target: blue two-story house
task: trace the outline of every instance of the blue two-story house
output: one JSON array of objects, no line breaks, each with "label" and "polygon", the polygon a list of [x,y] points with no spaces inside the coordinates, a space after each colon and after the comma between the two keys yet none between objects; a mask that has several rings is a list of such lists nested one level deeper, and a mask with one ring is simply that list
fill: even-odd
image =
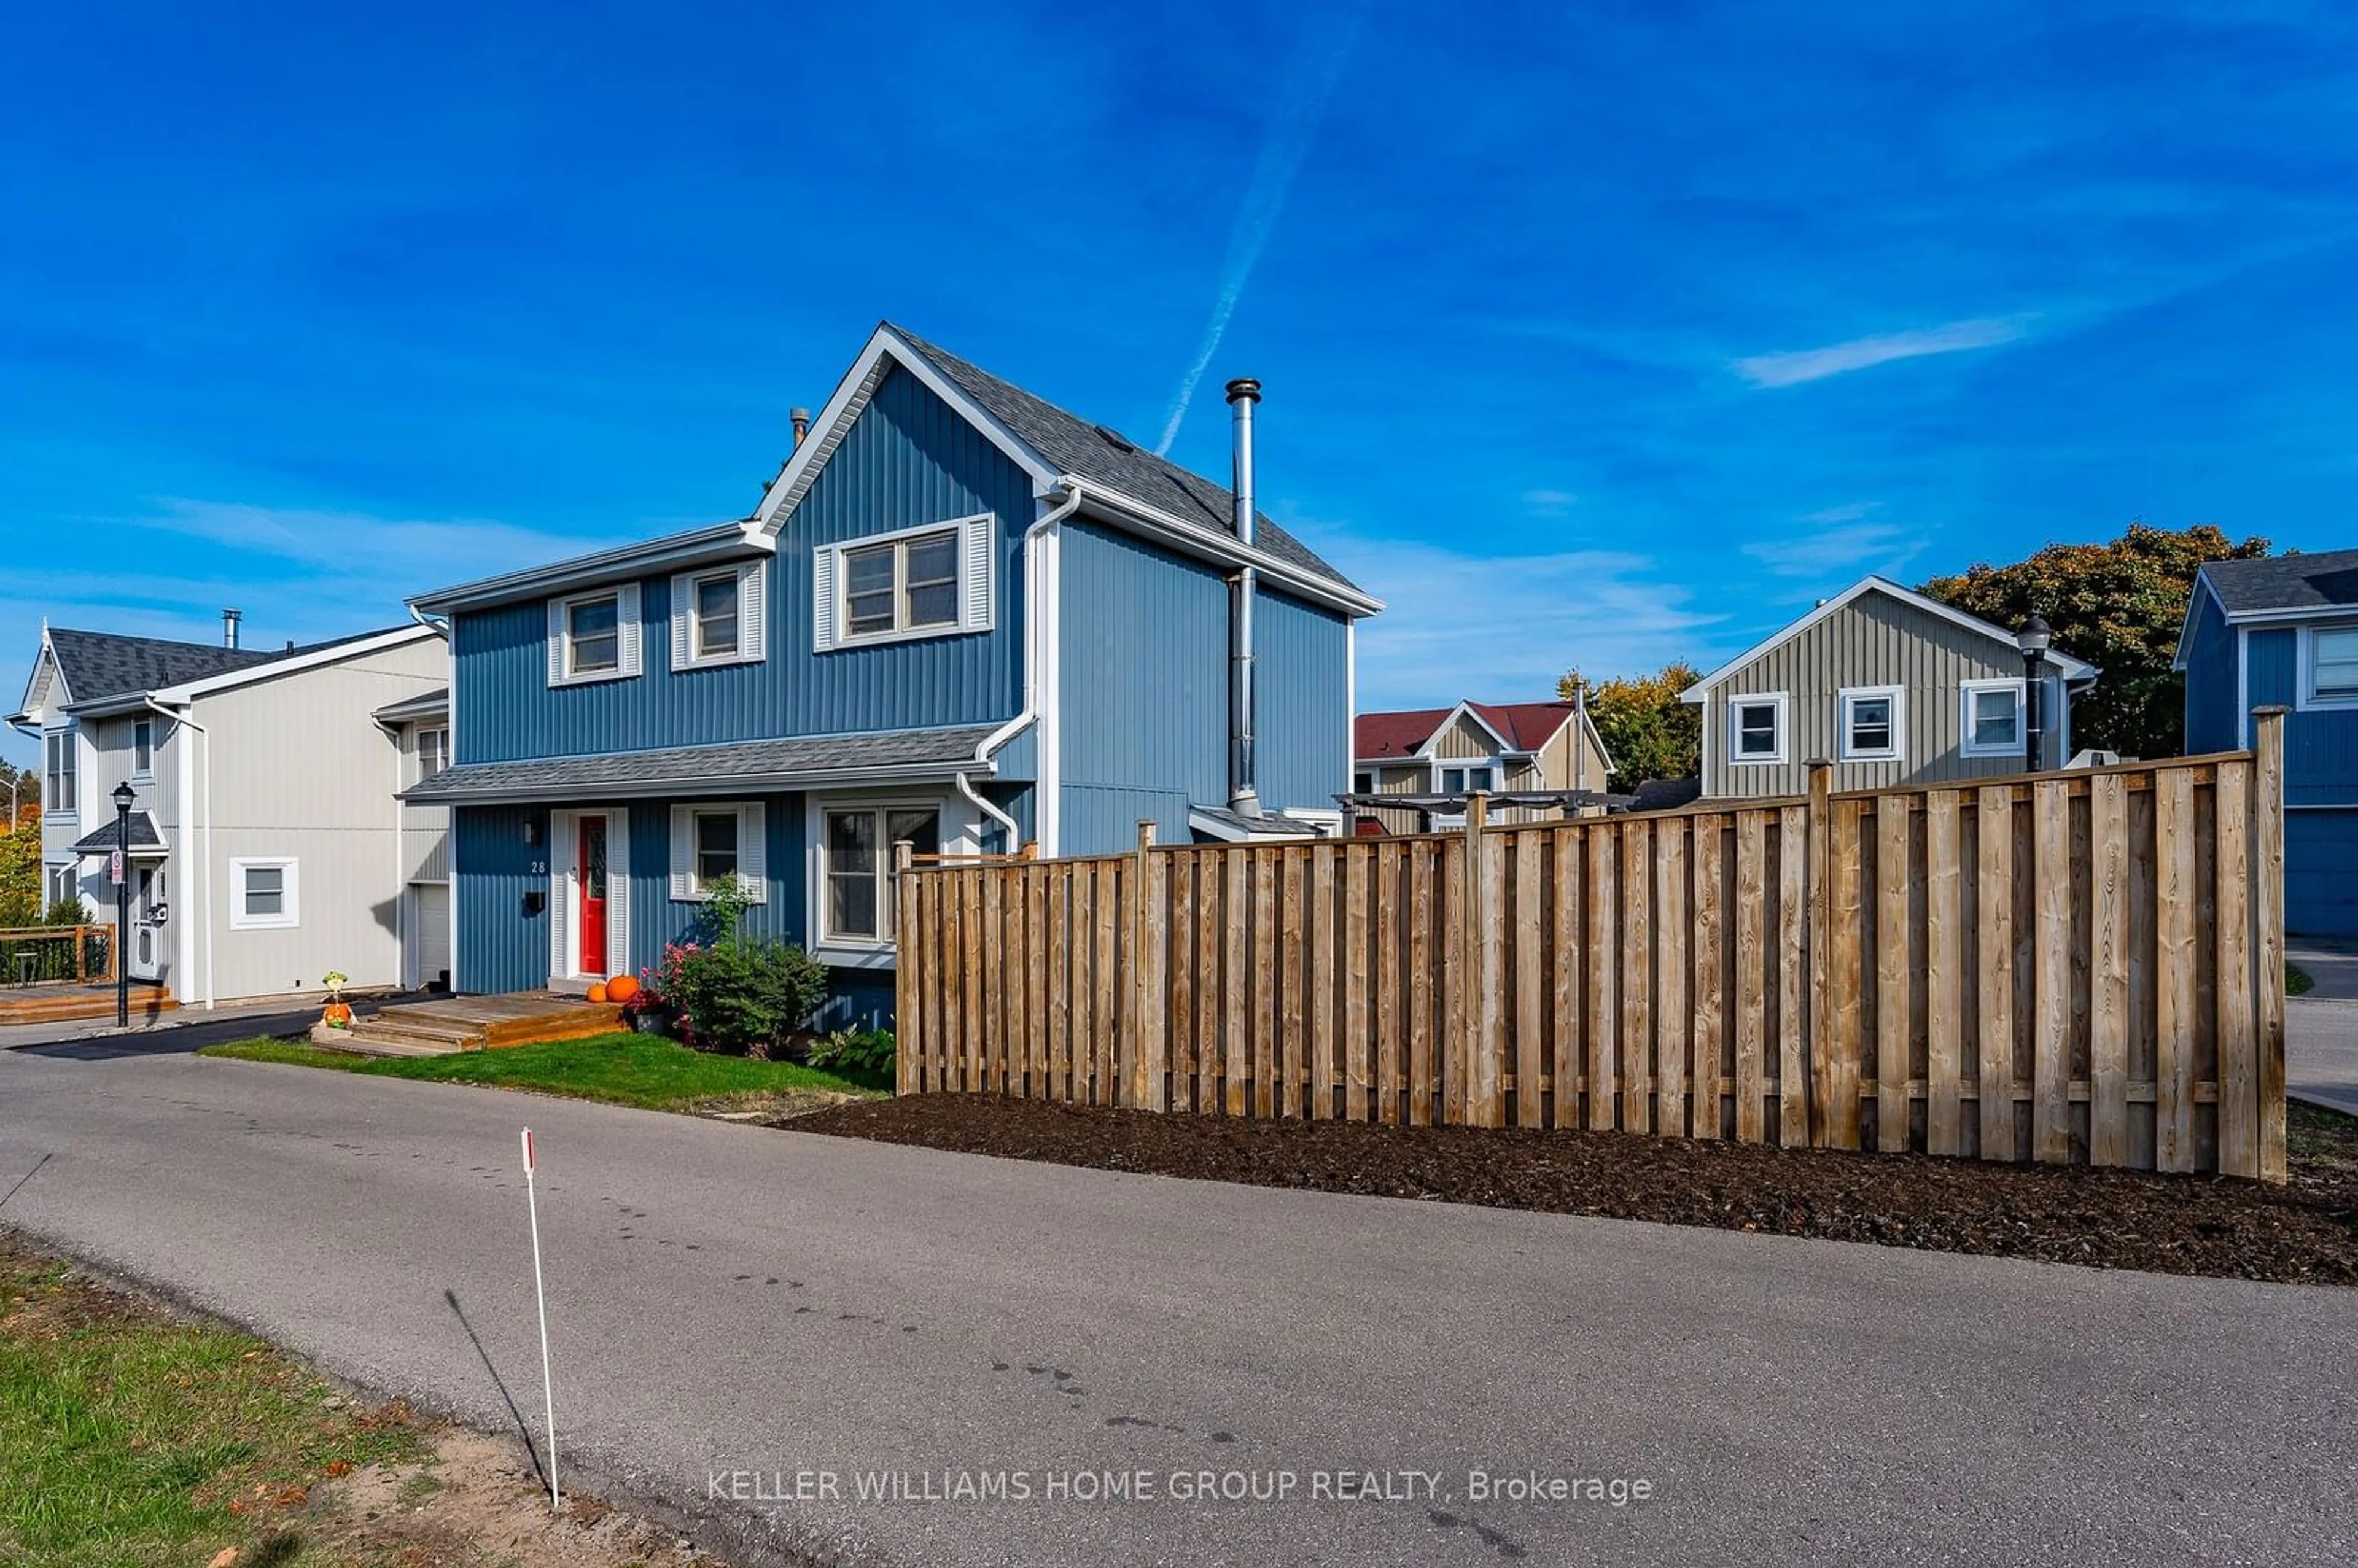
[{"label": "blue two-story house", "polygon": [[2198,573],[2172,666],[2184,675],[2185,749],[2190,754],[2243,748],[2251,743],[2251,712],[2255,706],[2285,705],[2286,922],[2292,934],[2358,936],[2358,550],[2206,563]]},{"label": "blue two-story house", "polygon": [[418,596],[413,612],[446,624],[451,643],[451,765],[406,796],[451,807],[454,986],[476,993],[569,987],[647,966],[696,923],[711,887],[732,875],[751,892],[752,926],[803,944],[837,973],[836,1019],[890,1011],[892,844],[907,839],[922,853],[1007,852],[1030,840],[1046,856],[1121,851],[1152,819],[1163,842],[1309,834],[1340,827],[1334,796],[1350,786],[1355,622],[1381,605],[1260,513],[1251,501],[1253,383],[1231,384],[1238,479],[1224,489],[887,324],[876,330],[814,421],[796,412],[795,449],[748,518]]}]

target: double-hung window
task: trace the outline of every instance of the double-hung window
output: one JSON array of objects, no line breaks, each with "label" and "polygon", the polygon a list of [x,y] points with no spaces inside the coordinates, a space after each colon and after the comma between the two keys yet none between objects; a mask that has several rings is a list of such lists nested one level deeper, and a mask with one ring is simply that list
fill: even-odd
[{"label": "double-hung window", "polygon": [[78,769],[78,739],[73,731],[49,731],[44,738],[45,757],[44,809],[53,815],[70,815],[77,811]]},{"label": "double-hung window", "polygon": [[1729,699],[1729,759],[1732,764],[1751,765],[1783,763],[1787,759],[1787,696],[1783,693],[1738,696]]},{"label": "double-hung window", "polygon": [[716,889],[737,881],[740,868],[741,816],[735,808],[699,810],[693,814],[693,861],[690,872],[690,890],[699,897],[708,897]]},{"label": "double-hung window", "polygon": [[2017,677],[1963,682],[1960,754],[1967,756],[1996,757],[2020,757],[2024,749],[2024,682]]},{"label": "double-hung window", "polygon": [[154,722],[150,719],[138,719],[133,724],[132,776],[137,779],[152,779],[155,755]]},{"label": "double-hung window", "polygon": [[432,778],[449,766],[449,731],[447,728],[419,729],[416,733],[417,781],[421,782]]},{"label": "double-hung window", "polygon": [[825,936],[831,941],[882,944],[891,941],[895,927],[892,863],[893,844],[906,840],[919,855],[936,855],[940,849],[940,815],[936,806],[888,806],[829,808],[823,813],[824,891],[822,907]]},{"label": "double-hung window", "polygon": [[912,529],[894,535],[820,546],[815,563],[817,647],[820,651],[867,643],[990,630],[994,517],[984,514]]},{"label": "double-hung window", "polygon": [[633,583],[595,589],[547,601],[547,684],[553,687],[630,678],[640,675],[639,587]]},{"label": "double-hung window", "polygon": [[2306,629],[2302,648],[2306,676],[2303,706],[2358,705],[2358,625]]},{"label": "double-hung window", "polygon": [[671,579],[670,644],[672,667],[676,670],[763,661],[765,644],[765,581],[761,562],[755,561],[679,574]]},{"label": "double-hung window", "polygon": [[752,904],[766,904],[766,806],[759,802],[679,804],[671,809],[670,897],[690,903],[708,900],[720,888],[733,881]]},{"label": "double-hung window", "polygon": [[1903,760],[1904,689],[1898,687],[1844,688],[1838,694],[1838,730],[1840,756],[1844,762],[1896,762]]}]

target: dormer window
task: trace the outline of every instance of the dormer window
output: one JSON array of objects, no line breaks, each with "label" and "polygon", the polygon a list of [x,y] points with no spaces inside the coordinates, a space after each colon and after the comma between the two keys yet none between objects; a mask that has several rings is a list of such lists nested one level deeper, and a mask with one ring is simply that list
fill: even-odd
[{"label": "dormer window", "polygon": [[548,683],[551,687],[628,678],[640,675],[639,589],[634,583],[569,595],[548,602]]},{"label": "dormer window", "polygon": [[991,623],[993,516],[986,514],[818,548],[815,559],[817,645],[819,651],[852,645],[990,630]]}]

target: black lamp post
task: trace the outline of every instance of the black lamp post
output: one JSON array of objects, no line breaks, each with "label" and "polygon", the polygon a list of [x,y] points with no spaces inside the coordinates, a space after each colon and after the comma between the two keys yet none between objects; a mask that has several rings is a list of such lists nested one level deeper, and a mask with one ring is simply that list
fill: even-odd
[{"label": "black lamp post", "polygon": [[2041,763],[2043,714],[2042,702],[2044,663],[2052,640],[2051,628],[2035,611],[2017,631],[2017,641],[2024,658],[2026,674],[2025,704],[2025,758],[2027,771],[2038,772]]},{"label": "black lamp post", "polygon": [[130,879],[130,813],[136,794],[127,782],[120,783],[111,794],[117,809],[117,847],[115,865],[117,917],[113,957],[117,975],[117,1026],[124,1030],[128,1028],[127,950]]}]

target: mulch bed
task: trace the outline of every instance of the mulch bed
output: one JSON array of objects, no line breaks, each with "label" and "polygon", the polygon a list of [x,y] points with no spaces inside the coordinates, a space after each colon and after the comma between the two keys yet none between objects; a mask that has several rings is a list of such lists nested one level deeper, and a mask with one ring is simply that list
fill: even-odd
[{"label": "mulch bed", "polygon": [[1578,1214],[2170,1273],[2358,1286],[2358,1120],[2296,1105],[2291,1113],[2291,1180],[2281,1188],[2244,1180],[2060,1167],[1997,1165],[1926,1156],[1838,1153],[1607,1133],[1235,1120],[1224,1117],[1114,1110],[971,1095],[925,1095],[841,1106],[794,1119],[792,1130],[1087,1167],[1293,1188]]}]

